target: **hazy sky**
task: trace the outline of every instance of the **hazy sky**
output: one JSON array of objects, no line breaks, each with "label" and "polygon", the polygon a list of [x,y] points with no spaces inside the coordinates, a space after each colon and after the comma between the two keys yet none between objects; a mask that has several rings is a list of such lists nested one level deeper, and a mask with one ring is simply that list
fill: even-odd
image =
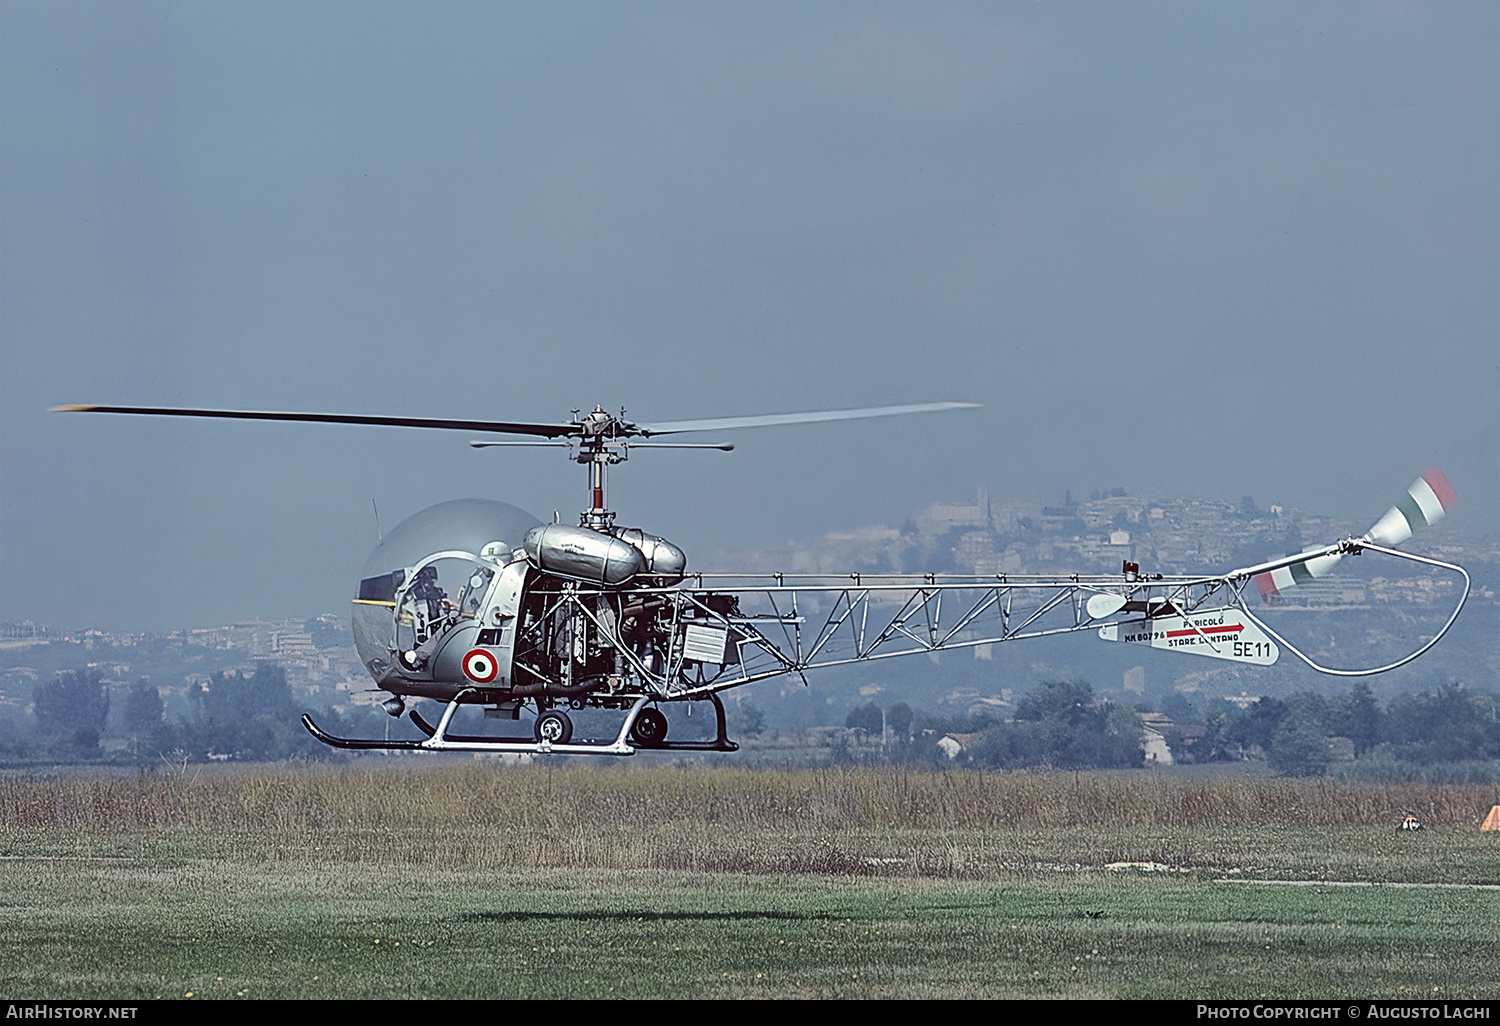
[{"label": "hazy sky", "polygon": [[647,421],[942,400],[979,401],[985,408],[884,421],[737,431],[735,452],[639,452],[610,478],[620,523],[641,525],[701,554],[902,519],[926,505],[975,493],[1042,501],[1120,485],[1133,494],[1256,498],[1371,521],[1428,465],[1443,467],[1461,497],[1453,529],[1494,531],[1500,512],[1500,4],[1478,3],[952,4],[58,3],[5,0],[0,28],[0,618],[112,627],[206,625],[244,617],[343,611],[377,532],[435,501],[473,495],[574,521],[585,500],[585,473],[551,450],[470,450],[466,433],[47,414],[58,403],[208,406],[553,421],[598,403]]}]

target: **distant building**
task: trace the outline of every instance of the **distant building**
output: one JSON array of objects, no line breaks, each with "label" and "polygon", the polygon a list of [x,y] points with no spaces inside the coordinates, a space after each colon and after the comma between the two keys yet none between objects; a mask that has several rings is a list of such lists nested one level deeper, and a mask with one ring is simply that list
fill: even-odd
[{"label": "distant building", "polygon": [[954,551],[955,562],[960,569],[972,572],[986,572],[979,569],[978,564],[982,561],[988,563],[994,554],[994,539],[991,533],[987,530],[967,532],[961,537]]},{"label": "distant building", "polygon": [[1208,734],[1201,724],[1187,723],[1179,724],[1163,713],[1143,713],[1141,719],[1143,736],[1142,741],[1145,752],[1144,765],[1149,766],[1173,765],[1180,762],[1191,763],[1195,761],[1191,750]]},{"label": "distant building", "polygon": [[1163,729],[1172,723],[1168,717],[1157,713],[1147,713],[1141,715],[1142,729],[1142,743],[1144,751],[1144,766],[1169,766],[1175,763]]},{"label": "distant building", "polygon": [[925,535],[936,536],[958,527],[990,528],[990,503],[987,489],[981,488],[978,492],[978,502],[974,505],[933,505],[914,518],[919,531]]},{"label": "distant building", "polygon": [[271,652],[287,658],[313,657],[317,652],[310,633],[303,631],[285,631],[272,634]]},{"label": "distant building", "polygon": [[950,760],[954,759],[963,751],[970,747],[978,735],[971,733],[948,733],[936,742],[937,746]]}]

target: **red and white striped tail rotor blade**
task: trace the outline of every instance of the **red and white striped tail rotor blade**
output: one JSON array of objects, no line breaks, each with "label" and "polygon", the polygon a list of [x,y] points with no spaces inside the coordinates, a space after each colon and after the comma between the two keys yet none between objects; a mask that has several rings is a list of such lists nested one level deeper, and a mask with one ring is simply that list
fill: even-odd
[{"label": "red and white striped tail rotor blade", "polygon": [[1309,581],[1325,576],[1333,570],[1342,557],[1337,554],[1316,557],[1271,571],[1256,575],[1253,579],[1264,601],[1268,603],[1276,601],[1281,594]]},{"label": "red and white striped tail rotor blade", "polygon": [[1368,541],[1387,547],[1393,547],[1407,540],[1417,531],[1436,522],[1450,510],[1456,501],[1456,495],[1442,472],[1434,467],[1417,479],[1407,491],[1406,495],[1381,518],[1364,537]]},{"label": "red and white striped tail rotor blade", "polygon": [[[1409,539],[1414,532],[1441,519],[1456,501],[1455,493],[1443,473],[1435,468],[1429,470],[1415,481],[1402,499],[1385,514],[1364,537],[1365,541],[1386,547],[1393,547]],[[1335,554],[1317,557],[1254,576],[1256,586],[1265,602],[1274,602],[1284,593],[1300,585],[1329,574],[1343,557]]]}]

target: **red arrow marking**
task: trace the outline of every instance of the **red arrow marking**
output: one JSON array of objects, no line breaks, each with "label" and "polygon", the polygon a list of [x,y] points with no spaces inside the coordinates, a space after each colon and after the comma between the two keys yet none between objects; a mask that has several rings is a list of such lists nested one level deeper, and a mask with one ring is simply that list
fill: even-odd
[{"label": "red arrow marking", "polygon": [[[1241,625],[1210,627],[1201,628],[1202,634],[1208,635],[1222,633],[1235,633],[1243,630],[1245,626]],[[1185,629],[1165,633],[1168,638],[1183,636],[1194,635],[1201,632],[1196,629]]]}]

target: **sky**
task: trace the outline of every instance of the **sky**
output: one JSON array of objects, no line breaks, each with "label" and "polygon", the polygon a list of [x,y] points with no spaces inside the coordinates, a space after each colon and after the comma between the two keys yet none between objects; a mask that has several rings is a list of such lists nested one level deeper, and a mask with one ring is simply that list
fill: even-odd
[{"label": "sky", "polygon": [[993,497],[1053,503],[1097,489],[1271,502],[1372,523],[1420,472],[1441,466],[1460,495],[1451,530],[1493,534],[1500,518],[1500,11],[1494,2],[1164,3],[179,3],[10,1],[0,4],[0,618],[115,629],[161,629],[344,610],[378,531],[439,500],[486,496],[572,523],[586,502],[585,471],[550,449],[470,449],[464,432],[49,414],[60,403],[272,409],[553,422],[600,404],[642,422],[950,400],[982,403],[980,410],[728,432],[736,451],[638,451],[609,478],[618,521],[670,538],[696,557],[905,519],[931,503]]}]

